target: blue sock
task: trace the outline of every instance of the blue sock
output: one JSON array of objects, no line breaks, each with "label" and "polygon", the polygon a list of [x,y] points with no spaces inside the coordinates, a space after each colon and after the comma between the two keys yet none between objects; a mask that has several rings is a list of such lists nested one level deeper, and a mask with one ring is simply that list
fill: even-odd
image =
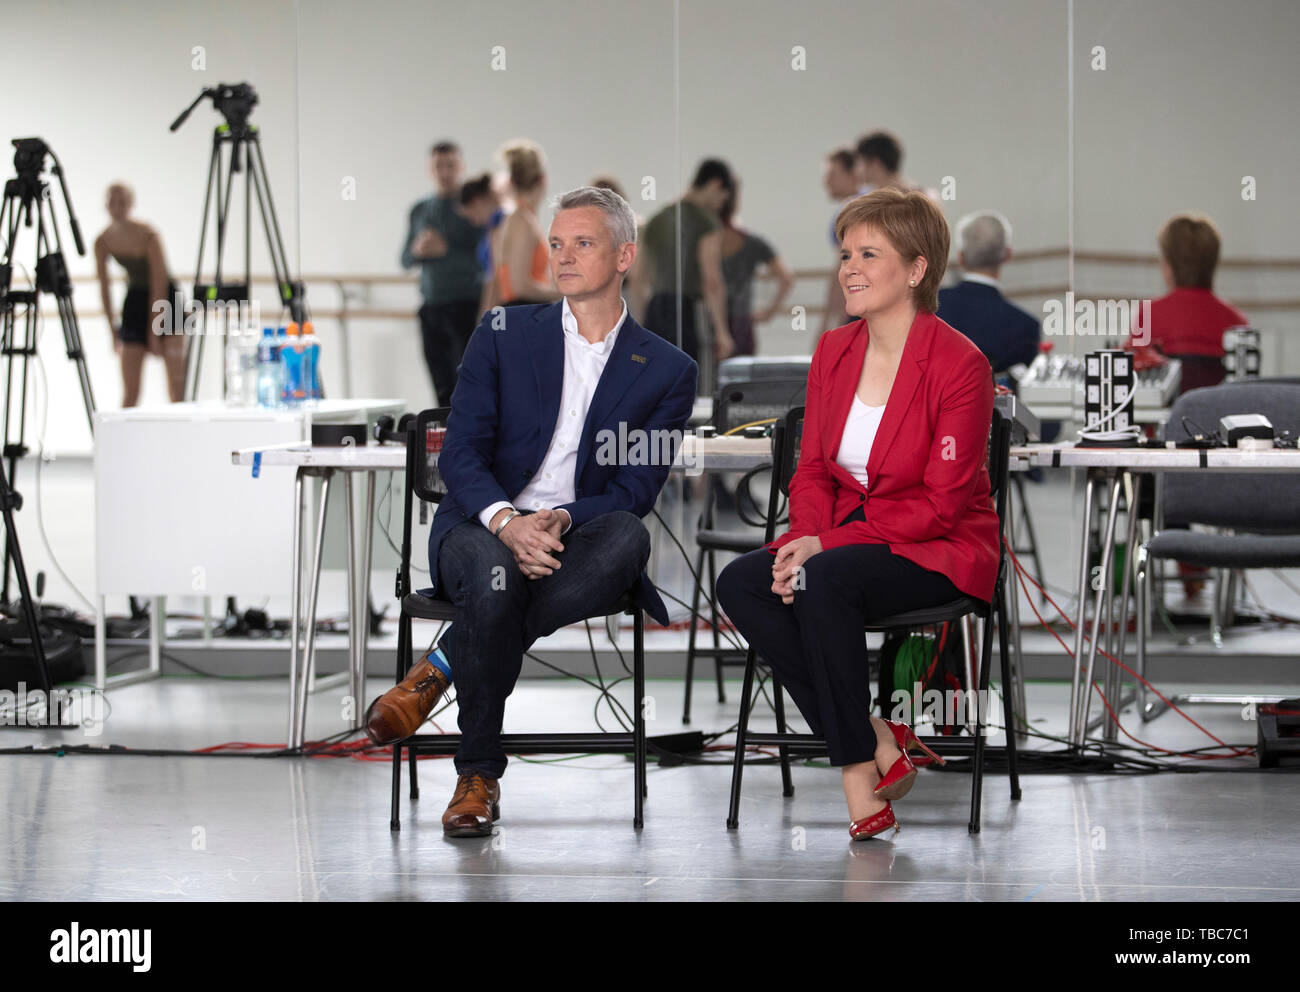
[{"label": "blue sock", "polygon": [[443,673],[449,682],[452,682],[451,664],[440,646],[435,648],[428,653],[427,658],[431,665]]}]

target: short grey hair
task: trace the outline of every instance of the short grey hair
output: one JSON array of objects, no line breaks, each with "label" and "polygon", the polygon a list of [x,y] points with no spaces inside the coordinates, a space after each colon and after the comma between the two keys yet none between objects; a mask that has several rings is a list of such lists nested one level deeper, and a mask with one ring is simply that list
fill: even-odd
[{"label": "short grey hair", "polygon": [[985,211],[967,215],[958,222],[957,235],[966,268],[973,269],[995,268],[1003,263],[1006,250],[1011,241],[1011,226],[1006,217],[995,211]]},{"label": "short grey hair", "polygon": [[557,212],[561,210],[584,207],[596,207],[603,211],[616,246],[637,241],[637,224],[635,215],[627,201],[617,193],[603,187],[583,186],[562,194],[556,198],[554,208]]}]

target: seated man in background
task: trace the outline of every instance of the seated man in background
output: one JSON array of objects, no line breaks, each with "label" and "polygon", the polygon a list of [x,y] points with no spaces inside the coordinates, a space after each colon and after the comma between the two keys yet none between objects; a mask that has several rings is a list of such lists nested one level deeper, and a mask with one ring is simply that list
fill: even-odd
[{"label": "seated man in background", "polygon": [[[500,779],[507,763],[501,740],[505,703],[521,671],[523,654],[537,640],[566,625],[604,614],[626,593],[665,626],[668,612],[644,572],[651,544],[640,518],[650,512],[665,480],[696,394],[698,367],[686,354],[633,321],[621,296],[623,278],[636,259],[636,218],[627,202],[611,191],[586,186],[560,196],[548,240],[551,273],[564,297],[558,302],[493,309],[484,315],[465,352],[438,465],[448,490],[435,515],[429,537],[430,573],[436,595],[455,603],[457,620],[399,684],[370,705],[366,733],[378,744],[391,744],[416,732],[455,677],[462,740],[455,761],[459,782],[442,820],[446,836],[487,836],[499,815]],[[641,437],[640,451],[664,452],[663,437],[674,438],[667,458],[629,457]],[[630,449],[609,457],[609,433]]]},{"label": "seated man in background", "polygon": [[[1218,298],[1211,290],[1220,252],[1220,238],[1212,220],[1203,216],[1182,213],[1168,220],[1158,234],[1162,276],[1169,293],[1151,303],[1149,344],[1169,358],[1178,358],[1182,363],[1180,392],[1221,383],[1225,377],[1223,335],[1228,328],[1247,325],[1247,318],[1242,313]],[[1131,338],[1125,347],[1132,348]]]},{"label": "seated man in background", "polygon": [[1009,223],[1001,214],[990,211],[966,215],[957,224],[958,264],[964,275],[957,285],[939,291],[939,317],[974,342],[987,358],[995,374],[1005,373],[1016,364],[1031,364],[1038,352],[1040,325],[1037,318],[1006,300],[999,287],[1000,268],[1011,256]]},{"label": "seated man in background", "polygon": [[[1135,315],[1134,333],[1124,346],[1131,350],[1143,340],[1168,358],[1178,358],[1182,364],[1179,392],[1219,384],[1225,379],[1223,335],[1228,328],[1247,325],[1247,317],[1212,293],[1212,284],[1220,253],[1220,237],[1209,217],[1182,213],[1167,220],[1158,234],[1162,279],[1170,292],[1151,303],[1149,327],[1142,334]],[[1198,600],[1203,590],[1210,571],[1204,566],[1179,561],[1178,569],[1187,599]]]}]

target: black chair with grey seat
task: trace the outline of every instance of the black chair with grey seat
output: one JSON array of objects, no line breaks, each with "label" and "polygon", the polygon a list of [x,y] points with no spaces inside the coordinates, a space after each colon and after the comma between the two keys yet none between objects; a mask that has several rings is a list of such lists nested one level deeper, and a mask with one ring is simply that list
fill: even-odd
[{"label": "black chair with grey seat", "polygon": [[[455,621],[456,609],[451,602],[411,590],[410,570],[412,519],[415,501],[419,499],[422,523],[428,503],[436,506],[447,492],[437,465],[437,454],[441,449],[449,408],[435,408],[418,413],[407,433],[406,475],[403,532],[396,589],[401,606],[398,635],[396,681],[400,683],[413,665],[412,620],[424,620],[448,623]],[[632,678],[633,682],[632,730],[623,732],[518,733],[502,735],[502,744],[509,753],[611,753],[632,755],[634,767],[634,828],[643,827],[643,801],[646,794],[646,738],[644,714],[645,678],[644,625],[642,610],[634,604],[630,589],[608,612],[597,616],[633,616]],[[393,745],[390,829],[400,830],[399,808],[403,750],[409,755],[410,799],[419,799],[417,754],[455,754],[460,744],[460,734],[415,734]]]},{"label": "black chair with grey seat", "polygon": [[[1186,473],[1159,474],[1156,488],[1157,528],[1150,541],[1138,548],[1135,558],[1136,575],[1138,703],[1144,721],[1156,718],[1168,707],[1163,701],[1148,699],[1146,664],[1152,570],[1156,561],[1171,560],[1218,569],[1211,621],[1213,643],[1222,645],[1222,627],[1233,619],[1233,574],[1239,570],[1300,567],[1300,473]],[[1177,398],[1166,426],[1165,439],[1177,441],[1201,431],[1213,433],[1224,415],[1260,413],[1271,422],[1276,433],[1300,433],[1300,383],[1257,380],[1228,383],[1188,391]],[[1218,703],[1238,705],[1261,700],[1250,696],[1184,694],[1171,697],[1174,703]],[[1194,525],[1215,528],[1214,532],[1193,530]]]},{"label": "black chair with grey seat", "polygon": [[[985,746],[985,719],[989,690],[994,620],[997,624],[1003,696],[1011,685],[1007,622],[1009,617],[1007,581],[1008,558],[1003,545],[991,605],[968,595],[939,606],[871,619],[863,629],[876,632],[932,626],[974,615],[984,621],[975,711],[975,725],[972,737],[925,737],[924,741],[936,754],[973,757],[969,833],[979,833],[981,824],[982,786],[986,752],[1004,753],[1007,758],[1011,800],[1020,800],[1016,737],[1010,726],[1009,703],[1005,747]],[[746,749],[751,746],[776,746],[779,751],[785,797],[793,795],[789,756],[813,757],[827,754],[824,740],[815,735],[787,733],[782,710],[777,711],[778,733],[758,733],[748,729],[757,659],[753,645],[748,649],[733,768],[728,828],[738,828],[741,789]],[[774,434],[774,470],[768,504],[767,541],[775,538],[776,509],[780,495],[787,496],[797,463],[803,423],[803,407],[792,410]],[[999,533],[1005,535],[1011,423],[995,410],[989,438],[989,467],[991,490],[999,520]]]},{"label": "black chair with grey seat", "polygon": [[[684,692],[683,723],[690,723],[695,660],[697,656],[713,657],[718,703],[726,703],[723,675],[724,666],[744,664],[745,650],[721,644],[715,587],[717,571],[716,556],[719,552],[743,554],[761,547],[762,520],[747,528],[716,529],[714,523],[716,497],[722,482],[716,475],[707,475],[705,504],[695,537],[697,552],[694,565]],[[714,424],[720,436],[756,423],[762,424],[784,417],[791,408],[804,402],[806,383],[805,379],[770,379],[730,383],[719,388],[714,407]],[[708,597],[712,646],[697,646],[697,630],[706,559],[708,570]],[[737,507],[749,496],[751,480],[770,470],[770,466],[761,466],[746,473],[737,485],[735,496]],[[763,511],[755,505],[756,515]]]}]

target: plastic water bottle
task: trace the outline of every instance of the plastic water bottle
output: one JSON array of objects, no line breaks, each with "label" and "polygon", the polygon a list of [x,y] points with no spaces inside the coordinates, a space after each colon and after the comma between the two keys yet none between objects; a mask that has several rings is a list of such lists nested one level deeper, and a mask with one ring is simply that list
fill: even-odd
[{"label": "plastic water bottle", "polygon": [[293,407],[302,405],[308,399],[307,384],[305,377],[306,351],[299,333],[299,325],[292,321],[287,328],[287,337],[281,351],[281,362],[283,369],[283,387],[282,398],[284,405]]},{"label": "plastic water bottle", "polygon": [[309,321],[305,321],[302,326],[304,353],[304,382],[308,402],[313,405],[322,399],[323,394],[320,377],[320,344],[314,333],[313,324]]},{"label": "plastic water bottle", "polygon": [[282,388],[282,367],[280,359],[281,344],[276,337],[275,328],[264,326],[258,346],[258,365],[257,394],[259,407],[271,409],[280,407]]},{"label": "plastic water bottle", "polygon": [[250,407],[258,405],[258,337],[254,327],[237,327],[231,329],[227,336],[226,353],[226,404],[235,407]]}]

